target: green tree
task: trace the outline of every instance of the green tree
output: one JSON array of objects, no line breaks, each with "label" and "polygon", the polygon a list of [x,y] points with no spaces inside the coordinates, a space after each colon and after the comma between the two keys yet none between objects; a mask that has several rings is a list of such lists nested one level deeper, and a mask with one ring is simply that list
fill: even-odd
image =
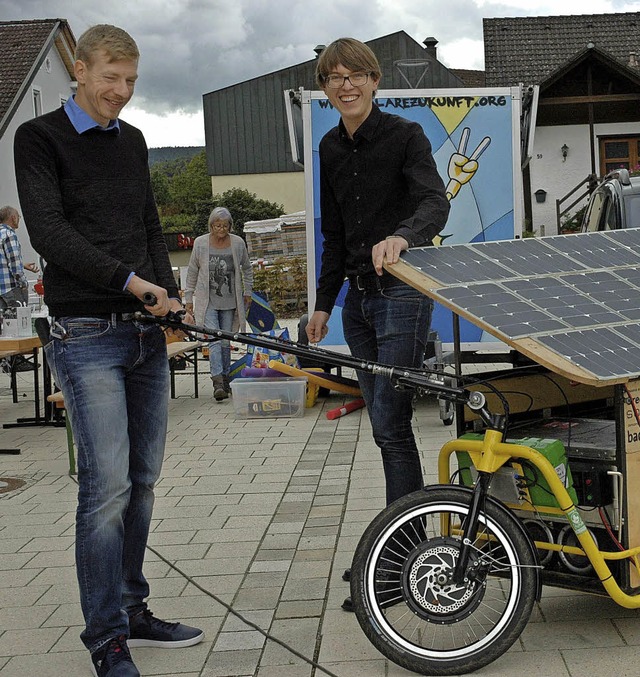
[{"label": "green tree", "polygon": [[275,218],[283,214],[285,210],[283,205],[260,198],[254,193],[250,193],[247,189],[233,188],[224,192],[219,199],[221,204],[227,207],[234,217],[234,222],[237,228],[241,230],[246,222],[251,221]]},{"label": "green tree", "polygon": [[232,188],[220,194],[216,194],[210,200],[203,200],[197,203],[194,224],[194,234],[198,235],[208,232],[208,218],[213,208],[218,207],[226,207],[232,215],[234,220],[234,232],[244,238],[243,229],[245,222],[273,218],[284,214],[284,205],[263,199],[245,189],[237,188]]},{"label": "green tree", "polygon": [[210,213],[214,207],[224,206],[230,211],[234,219],[234,232],[243,237],[244,222],[277,217],[284,213],[283,205],[268,201],[245,189],[234,188],[212,196],[211,191],[211,181],[206,164],[206,156],[204,150],[191,157],[181,157],[156,163],[150,168],[152,188],[159,211],[163,230],[167,232],[186,232],[197,235],[207,232],[207,224]]},{"label": "green tree", "polygon": [[169,179],[166,173],[157,164],[150,169],[151,186],[156,203],[156,204],[160,210],[170,204],[171,198],[169,184]]},{"label": "green tree", "polygon": [[188,214],[195,214],[198,203],[211,198],[211,180],[207,170],[205,152],[203,151],[194,156],[186,165],[183,170],[178,172],[171,178],[169,183],[170,199],[174,206],[178,207],[180,212]]}]

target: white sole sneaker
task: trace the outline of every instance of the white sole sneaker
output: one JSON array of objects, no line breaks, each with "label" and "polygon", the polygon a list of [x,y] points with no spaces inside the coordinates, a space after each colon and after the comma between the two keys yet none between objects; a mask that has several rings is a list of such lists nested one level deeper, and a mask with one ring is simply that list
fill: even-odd
[{"label": "white sole sneaker", "polygon": [[192,646],[198,644],[203,641],[206,633],[202,632],[200,634],[188,639],[177,641],[167,641],[144,639],[128,639],[128,646],[131,648],[148,647],[165,648],[169,649],[174,648],[183,648]]}]

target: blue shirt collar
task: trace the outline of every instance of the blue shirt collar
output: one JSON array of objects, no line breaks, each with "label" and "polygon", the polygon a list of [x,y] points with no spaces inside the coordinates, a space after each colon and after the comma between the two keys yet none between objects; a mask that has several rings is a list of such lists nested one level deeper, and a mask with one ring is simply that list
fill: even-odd
[{"label": "blue shirt collar", "polygon": [[104,131],[116,130],[119,134],[120,128],[119,119],[110,120],[108,127],[103,127],[99,124],[75,102],[75,97],[69,97],[64,105],[64,109],[71,123],[78,133],[81,134],[91,129],[98,129]]}]

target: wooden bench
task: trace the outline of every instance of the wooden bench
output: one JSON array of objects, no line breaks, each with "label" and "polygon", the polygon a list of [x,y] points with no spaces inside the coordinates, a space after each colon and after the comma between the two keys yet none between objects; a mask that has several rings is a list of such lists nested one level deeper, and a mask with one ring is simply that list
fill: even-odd
[{"label": "wooden bench", "polygon": [[66,412],[63,394],[60,390],[47,396],[47,401],[53,404],[57,410],[63,410],[64,413],[67,437],[69,464],[69,474],[72,475],[78,474],[76,472],[74,440],[69,418]]},{"label": "wooden bench", "polygon": [[169,360],[170,374],[170,391],[172,400],[176,397],[175,390],[175,375],[179,361],[183,360],[192,366],[193,370],[194,398],[199,398],[198,387],[198,351],[204,344],[199,341],[173,341],[167,343],[167,355]]},{"label": "wooden bench", "polygon": [[[16,372],[20,371],[19,364],[26,364],[29,371],[34,371],[35,365],[30,361],[33,357],[31,350],[27,351],[21,350],[0,350],[0,360],[6,359],[9,365],[10,385],[13,403],[19,402],[18,394]],[[15,359],[20,357],[20,363]]]},{"label": "wooden bench", "polygon": [[0,360],[7,359],[7,363],[9,364],[10,384],[10,387],[12,395],[12,399],[13,403],[18,403],[17,384],[16,375],[13,368],[13,364],[10,358],[11,358],[21,353],[18,351],[0,351]]}]

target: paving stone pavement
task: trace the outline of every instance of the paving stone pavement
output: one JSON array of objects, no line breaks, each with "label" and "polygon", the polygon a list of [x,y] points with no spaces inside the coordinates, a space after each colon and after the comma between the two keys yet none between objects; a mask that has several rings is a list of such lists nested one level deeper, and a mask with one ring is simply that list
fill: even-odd
[{"label": "paving stone pavement", "polygon": [[[364,528],[384,505],[382,466],[363,410],[328,422],[324,413],[345,400],[336,395],[320,400],[299,419],[236,420],[231,401],[215,402],[206,377],[199,399],[190,398],[191,378],[178,375],[178,397],[171,401],[166,457],[157,495],[146,569],[152,592],[150,605],[156,615],[204,627],[207,639],[198,646],[181,650],[132,649],[142,675],[194,677],[319,677],[326,673],[254,629],[258,626],[338,677],[395,677],[412,674],[385,660],[366,639],[353,616],[339,609],[349,587],[340,579]],[[65,428],[31,426],[1,430],[0,447],[21,447],[21,456],[0,455],[0,482],[9,478],[21,481],[20,487],[0,494],[0,677],[88,677],[88,655],[78,639],[82,624],[74,568],[74,518],[76,485],[68,473]],[[494,677],[531,674],[540,677],[640,676],[640,625],[637,611],[624,610],[607,599],[547,587],[523,635],[508,653],[475,674]],[[436,402],[421,400],[416,411],[416,427],[427,482],[435,482],[437,451],[454,433],[454,428],[441,425]],[[0,424],[32,413],[30,374],[19,375],[20,403],[11,403],[8,376],[0,374]],[[223,605],[230,605],[254,626],[241,621]]]}]

